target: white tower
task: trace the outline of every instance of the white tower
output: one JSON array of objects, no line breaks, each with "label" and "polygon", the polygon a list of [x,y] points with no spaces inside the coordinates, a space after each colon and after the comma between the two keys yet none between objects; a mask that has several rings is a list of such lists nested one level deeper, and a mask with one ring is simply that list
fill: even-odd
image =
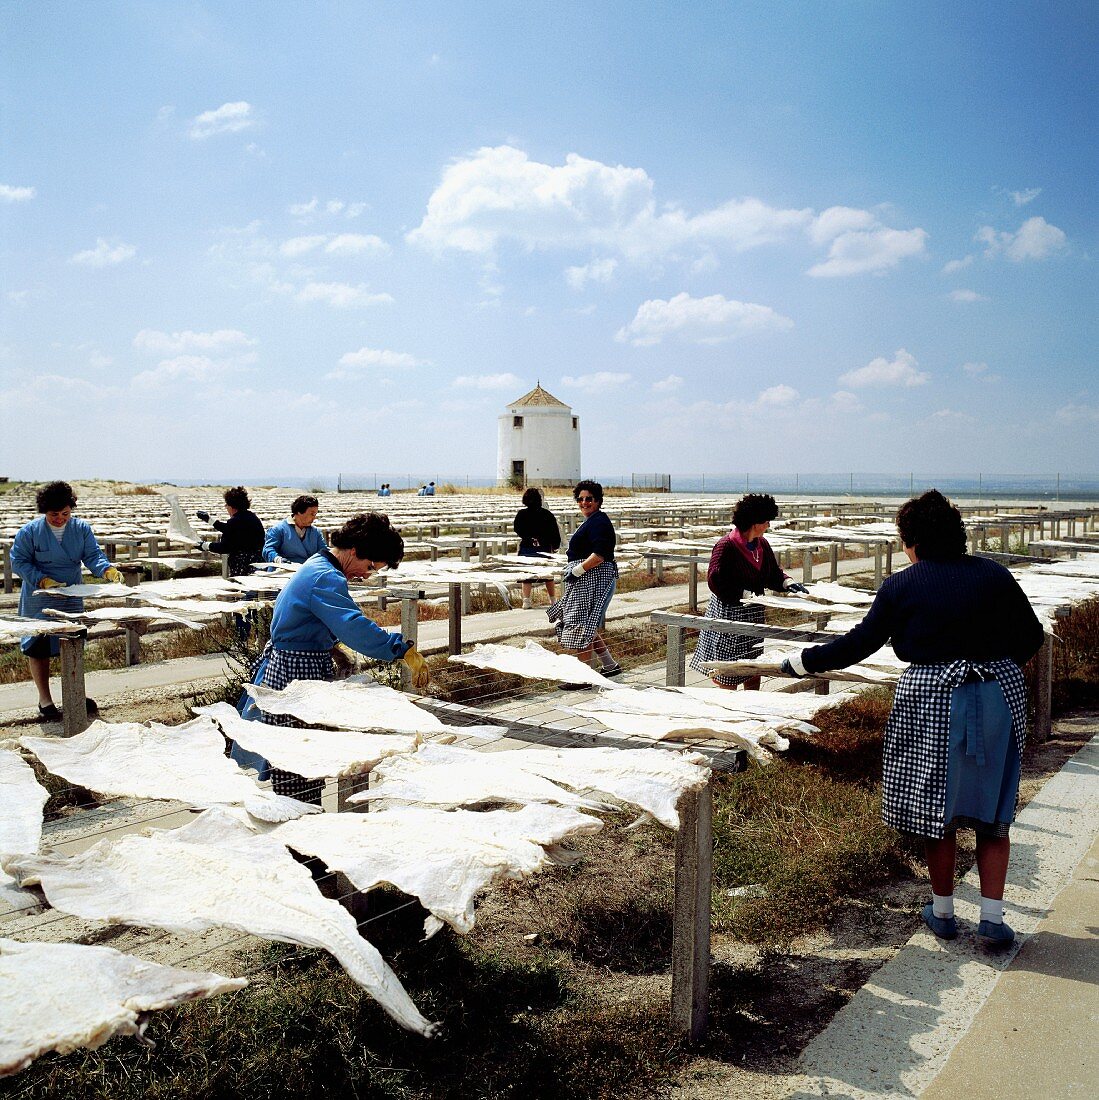
[{"label": "white tower", "polygon": [[504,485],[515,482],[535,486],[573,484],[580,478],[580,442],[579,419],[569,407],[542,388],[539,382],[533,390],[508,405],[498,420],[498,484]]}]

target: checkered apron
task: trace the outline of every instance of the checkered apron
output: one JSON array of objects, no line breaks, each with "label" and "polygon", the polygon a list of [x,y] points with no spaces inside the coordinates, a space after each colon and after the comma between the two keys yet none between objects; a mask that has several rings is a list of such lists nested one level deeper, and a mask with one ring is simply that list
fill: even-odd
[{"label": "checkered apron", "polygon": [[[576,651],[584,650],[591,646],[597,632],[603,624],[604,608],[611,586],[619,575],[616,562],[612,560],[603,562],[576,579],[564,582],[562,596],[546,610],[547,616],[557,632],[559,644],[566,649]],[[569,561],[567,568],[571,569],[577,563]]]},{"label": "checkered apron", "polygon": [[[268,642],[256,666],[256,672],[266,662],[259,680],[252,680],[275,690],[282,690],[293,680],[314,680],[333,681],[336,675],[330,651],[293,651],[276,649]],[[320,805],[324,780],[303,777],[294,773],[272,768],[270,773],[275,793],[291,796],[305,802]],[[267,724],[285,727],[303,728],[304,724],[292,716],[263,713],[260,720]]]},{"label": "checkered apron", "polygon": [[949,826],[945,820],[951,701],[954,689],[974,675],[983,680],[995,679],[1000,685],[1012,719],[1012,735],[1021,758],[1026,737],[1026,695],[1024,678],[1017,664],[1008,658],[989,662],[958,660],[948,663],[909,666],[898,680],[893,707],[886,726],[883,759],[882,817],[886,824],[905,832],[934,839],[943,838]]},{"label": "checkered apron", "polygon": [[[711,661],[728,661],[757,658],[763,654],[763,639],[758,637],[702,630],[689,666],[699,672],[705,672],[704,663]],[[705,618],[761,624],[764,622],[764,608],[759,605],[725,602],[715,595],[711,595]],[[713,681],[727,687],[735,687],[750,677],[712,675]]]}]

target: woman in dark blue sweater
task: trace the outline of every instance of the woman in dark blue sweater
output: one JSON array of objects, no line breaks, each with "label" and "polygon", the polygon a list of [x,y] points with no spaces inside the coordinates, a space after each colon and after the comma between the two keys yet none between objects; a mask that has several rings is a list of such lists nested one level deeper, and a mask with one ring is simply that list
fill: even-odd
[{"label": "woman in dark blue sweater", "polygon": [[934,898],[921,913],[934,934],[949,939],[958,934],[952,905],[957,827],[975,829],[981,892],[981,920],[976,934],[989,946],[1008,946],[1015,934],[1003,920],[1003,896],[1025,734],[1025,687],[1020,667],[1039,650],[1045,633],[1020,586],[1007,570],[991,560],[967,555],[964,526],[958,509],[935,490],[903,504],[896,521],[911,566],[885,580],[863,622],[834,641],[804,650],[784,663],[784,670],[801,675],[844,667],[859,662],[890,641],[898,657],[911,663],[900,678],[885,735],[883,782],[883,818],[887,824],[924,838]]}]

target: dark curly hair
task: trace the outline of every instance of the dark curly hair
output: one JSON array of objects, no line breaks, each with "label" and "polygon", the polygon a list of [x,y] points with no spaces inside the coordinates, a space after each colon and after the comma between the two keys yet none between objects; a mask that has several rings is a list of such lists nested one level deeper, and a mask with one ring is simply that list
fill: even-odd
[{"label": "dark curly hair", "polygon": [[775,519],[778,514],[778,508],[774,497],[769,494],[761,494],[749,493],[740,499],[734,507],[732,519],[733,525],[742,533],[746,532],[754,525]]},{"label": "dark curly hair", "polygon": [[307,510],[314,507],[319,508],[319,503],[318,498],[312,495],[304,494],[295,498],[291,505],[291,514],[294,515],[304,514]]},{"label": "dark curly hair", "polygon": [[543,497],[539,489],[532,487],[528,487],[521,497],[523,505],[527,508],[534,509],[540,508],[543,503]]},{"label": "dark curly hair", "polygon": [[587,490],[598,503],[602,504],[603,500],[603,486],[599,483],[588,479],[578,481],[573,490],[574,500],[578,500],[581,492]]},{"label": "dark curly hair", "polygon": [[43,513],[62,510],[67,507],[75,509],[77,498],[70,484],[64,481],[54,481],[47,484],[36,492],[36,504],[38,512]]},{"label": "dark curly hair", "polygon": [[398,529],[392,527],[388,515],[372,512],[359,514],[352,517],[331,535],[330,544],[339,549],[353,549],[358,558],[378,562],[383,562],[395,569],[405,553],[403,539]]},{"label": "dark curly hair", "polygon": [[249,509],[251,503],[249,495],[246,489],[242,486],[238,486],[227,490],[224,494],[224,500],[227,505],[236,509],[239,511]]},{"label": "dark curly hair", "polygon": [[917,497],[909,500],[897,511],[896,522],[900,536],[905,545],[915,550],[917,557],[922,560],[941,561],[955,560],[963,556],[967,549],[965,528],[960,511],[952,502],[937,490],[930,490]]}]

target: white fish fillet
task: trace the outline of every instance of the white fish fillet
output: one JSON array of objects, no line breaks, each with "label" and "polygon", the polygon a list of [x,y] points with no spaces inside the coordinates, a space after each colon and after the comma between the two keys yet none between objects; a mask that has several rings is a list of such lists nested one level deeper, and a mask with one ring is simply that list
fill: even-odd
[{"label": "white fish fillet", "polygon": [[194,709],[194,713],[212,718],[227,736],[235,740],[247,750],[258,753],[278,768],[309,778],[317,778],[368,773],[383,759],[397,754],[414,752],[420,741],[419,734],[395,734],[340,730],[280,727],[243,719],[235,709],[225,702]]},{"label": "white fish fillet", "polygon": [[394,758],[379,765],[377,772],[381,779],[372,790],[351,796],[351,802],[366,802],[382,798],[444,806],[470,805],[492,800],[522,803],[549,802],[589,809],[607,808],[602,804],[566,792],[563,787],[602,792],[641,809],[671,828],[679,827],[676,806],[683,791],[700,789],[709,779],[709,770],[700,754],[678,754],[656,749],[577,748],[573,749],[517,749],[486,753],[439,744],[425,744],[412,756]]},{"label": "white fish fillet", "polygon": [[795,596],[745,595],[743,602],[774,609],[803,611],[815,615],[831,613],[843,613],[852,614],[860,612],[863,608],[850,603],[825,603]]},{"label": "white fish fillet", "polygon": [[165,499],[170,505],[170,517],[167,532],[168,539],[196,547],[200,540],[179,503],[178,496],[174,494],[164,494]]},{"label": "white fish fillet", "polygon": [[60,943],[27,943],[0,938],[0,1077],[18,1072],[49,1050],[64,1054],[79,1048],[95,1049],[117,1034],[141,1034],[146,1013],[247,986],[247,979],[228,978],[218,974],[178,969],[141,960],[107,947]]},{"label": "white fish fillet", "polygon": [[461,933],[468,933],[474,925],[474,898],[495,881],[521,878],[542,868],[552,857],[545,851],[572,837],[596,833],[602,826],[601,820],[570,809],[543,804],[526,806],[517,811],[472,812],[410,807],[370,813],[327,814],[280,825],[268,835],[302,853],[319,857],[332,870],[344,873],[357,889],[365,892],[385,882],[416,898],[438,919],[424,926],[430,934],[442,920]]},{"label": "white fish fillet", "polygon": [[183,614],[209,617],[221,614],[234,613],[241,614],[249,610],[262,606],[261,601],[249,600],[234,600],[187,598],[169,600],[162,597],[143,593],[140,587],[131,591],[133,596],[146,602],[151,606]]},{"label": "white fish fillet", "polygon": [[352,677],[342,681],[332,682],[309,680],[293,680],[281,691],[261,685],[247,684],[243,687],[265,714],[291,715],[310,725],[323,725],[362,730],[385,730],[408,733],[443,733],[447,728],[437,717],[418,707],[403,694],[367,678]]},{"label": "white fish fillet", "polygon": [[78,612],[68,612],[47,608],[44,614],[72,622],[89,623],[113,622],[124,623],[162,621],[170,621],[194,630],[203,630],[203,624],[161,608],[145,607],[109,607],[91,609]]},{"label": "white fish fillet", "polygon": [[448,662],[495,670],[528,678],[589,684],[601,688],[609,687],[609,681],[589,666],[570,656],[550,652],[533,640],[528,640],[523,648],[497,644],[477,644],[469,654],[451,656]]},{"label": "white fish fillet", "polygon": [[375,948],[360,935],[354,919],[338,902],[322,897],[308,869],[296,861],[284,845],[264,835],[255,835],[228,811],[217,808],[206,811],[196,822],[181,829],[103,840],[78,855],[16,856],[6,861],[6,866],[24,885],[39,884],[54,908],[84,919],[193,932],[223,926],[271,940],[328,949],[356,983],[366,990],[401,1025],[428,1037],[434,1031]]},{"label": "white fish fillet", "polygon": [[68,585],[47,590],[51,596],[58,596],[99,599],[128,597],[134,595],[134,589],[122,583],[115,583],[105,582],[100,584],[82,583]]},{"label": "white fish fillet", "polygon": [[[895,683],[898,676],[897,672],[871,668],[867,665],[854,665],[846,668],[812,674],[819,678],[844,682],[855,682],[881,685]],[[704,662],[704,668],[708,671],[724,675],[746,675],[781,676],[785,674],[780,671],[780,661],[746,660]]]},{"label": "white fish fillet", "polygon": [[864,606],[868,606],[874,601],[874,593],[842,585],[836,582],[827,582],[819,581],[807,585],[810,598],[827,603],[840,603]]},{"label": "white fish fillet", "polygon": [[0,640],[6,641],[19,639],[26,636],[48,635],[53,634],[62,635],[79,632],[80,626],[68,622],[33,619],[11,618],[5,617],[0,619]]},{"label": "white fish fillet", "polygon": [[103,795],[180,801],[198,807],[237,803],[262,821],[284,821],[318,809],[260,787],[249,775],[224,755],[224,740],[215,722],[203,716],[182,725],[94,722],[82,733],[68,739],[25,736],[19,742],[36,755],[50,772]]},{"label": "white fish fillet", "polygon": [[200,598],[240,597],[241,589],[230,581],[219,577],[186,577],[146,582],[140,585],[137,590],[131,590],[130,595],[139,595],[143,598],[153,595],[169,600],[177,599]]},{"label": "white fish fillet", "polygon": [[[39,850],[42,828],[42,812],[49,795],[36,778],[33,769],[14,751],[0,748],[0,856],[35,853]],[[19,889],[13,879],[0,870],[0,912],[36,907],[37,901],[33,896]]]}]

